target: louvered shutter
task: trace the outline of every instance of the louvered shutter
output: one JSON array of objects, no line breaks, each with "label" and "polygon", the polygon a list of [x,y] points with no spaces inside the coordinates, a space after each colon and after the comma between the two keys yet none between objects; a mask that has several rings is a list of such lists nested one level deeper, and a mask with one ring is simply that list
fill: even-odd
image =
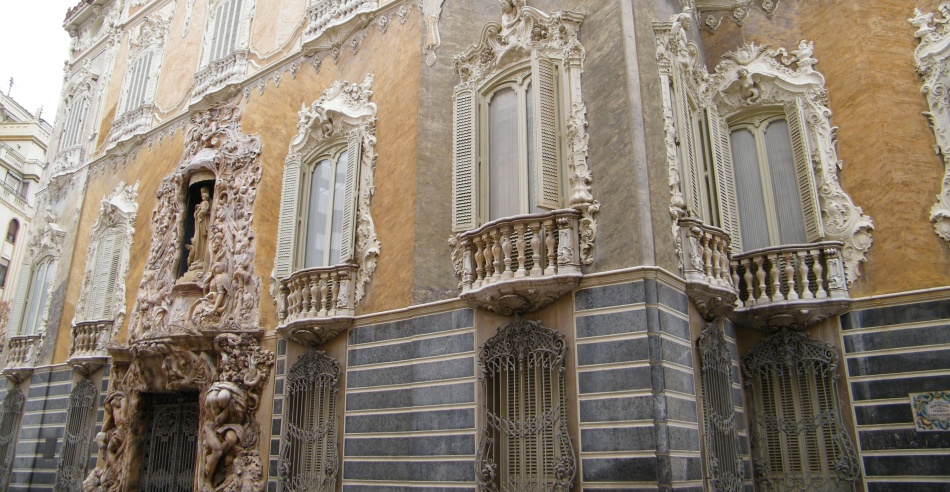
[{"label": "louvered shutter", "polygon": [[103,301],[102,319],[112,319],[114,316],[114,306],[120,263],[124,250],[124,237],[118,229],[112,232],[114,240],[113,252],[109,258],[108,273]]},{"label": "louvered shutter", "polygon": [[559,209],[561,203],[560,194],[559,133],[558,88],[558,68],[551,59],[534,51],[532,55],[532,70],[533,90],[529,97],[534,97],[535,127],[534,135],[527,136],[535,139],[534,168],[538,174],[535,181],[537,188],[535,195],[538,207],[548,209]]},{"label": "louvered shutter", "polygon": [[24,311],[26,302],[26,298],[30,282],[31,264],[24,262],[21,266],[19,277],[16,284],[9,324],[7,330],[8,336],[19,334],[20,326]]},{"label": "louvered shutter", "polygon": [[453,157],[453,231],[460,232],[477,228],[477,210],[476,206],[477,190],[477,149],[476,110],[476,92],[471,89],[463,89],[455,91],[454,100]]},{"label": "louvered shutter", "polygon": [[290,275],[293,264],[294,248],[296,240],[296,232],[298,217],[299,188],[301,157],[299,153],[287,155],[285,162],[278,229],[278,234],[275,259],[274,278],[280,280]]},{"label": "louvered shutter", "polygon": [[729,133],[728,127],[724,118],[722,118],[715,107],[706,108],[706,121],[709,131],[712,165],[715,170],[718,198],[717,202],[721,228],[729,234],[731,239],[731,249],[734,254],[741,253],[742,243],[738,207]]},{"label": "louvered shutter", "polygon": [[353,261],[355,254],[355,234],[357,226],[359,176],[360,172],[362,139],[362,132],[358,128],[348,135],[346,171],[341,232],[341,243],[340,256],[341,262]]},{"label": "louvered shutter", "polygon": [[86,312],[86,320],[102,319],[105,315],[105,297],[108,289],[109,269],[114,251],[114,245],[115,239],[111,232],[109,232],[101,238],[98,245],[93,269],[92,273],[94,277],[92,287],[90,290],[91,297],[87,305]]},{"label": "louvered shutter", "polygon": [[806,129],[801,101],[796,99],[794,103],[787,104],[785,108],[796,171],[796,175],[801,199],[807,242],[818,242],[824,235],[820,215],[820,209],[814,175],[811,163],[811,151],[806,133]]},{"label": "louvered shutter", "polygon": [[695,133],[695,125],[696,113],[691,103],[686,87],[679,72],[674,72],[674,85],[677,114],[680,151],[682,161],[685,198],[690,212],[695,216],[705,220],[702,202],[702,178],[703,168],[698,137]]}]

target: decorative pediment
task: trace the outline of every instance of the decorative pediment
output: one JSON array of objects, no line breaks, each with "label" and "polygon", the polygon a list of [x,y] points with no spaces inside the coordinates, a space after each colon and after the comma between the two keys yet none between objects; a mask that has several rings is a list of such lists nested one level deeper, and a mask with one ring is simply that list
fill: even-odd
[{"label": "decorative pediment", "polygon": [[907,20],[917,28],[915,35],[919,42],[914,54],[918,73],[923,82],[920,92],[926,96],[931,111],[923,113],[928,119],[936,140],[935,150],[944,160],[944,176],[941,182],[941,189],[930,212],[930,219],[937,235],[950,243],[950,94],[950,85],[947,81],[950,74],[950,2],[943,2],[938,8],[941,17],[936,18],[933,13],[923,14],[919,9],[915,9],[913,18]]},{"label": "decorative pediment", "polygon": [[289,154],[299,153],[305,158],[326,140],[345,136],[348,131],[361,127],[374,128],[377,109],[376,103],[371,102],[373,76],[369,73],[360,84],[343,81],[335,81],[329,88],[325,90],[320,98],[313,102],[309,109],[303,106],[299,112],[298,132],[290,143]]},{"label": "decorative pediment", "polygon": [[714,31],[720,26],[723,19],[728,18],[741,27],[753,9],[760,9],[771,18],[781,0],[682,0],[683,7],[688,6],[695,8],[698,17],[703,26],[710,31]]},{"label": "decorative pediment", "polygon": [[137,58],[141,52],[155,47],[159,47],[164,44],[166,35],[169,30],[171,21],[167,18],[156,14],[144,18],[142,23],[136,27],[129,39],[129,51],[128,58],[131,60]]},{"label": "decorative pediment", "polygon": [[89,69],[90,63],[88,60],[78,70],[68,77],[63,89],[63,100],[70,101],[77,97],[84,96],[91,96],[95,88],[99,75],[93,72]]},{"label": "decorative pediment", "polygon": [[53,216],[47,212],[46,221],[46,225],[35,235],[31,239],[28,244],[31,260],[34,261],[47,257],[59,258],[61,254],[66,231],[53,222]]},{"label": "decorative pediment", "polygon": [[524,5],[524,0],[503,0],[501,24],[492,22],[485,25],[479,42],[454,58],[457,71],[463,83],[470,82],[477,84],[488,79],[499,70],[511,62],[530,58],[532,52],[537,51],[545,55],[565,60],[573,58],[583,60],[585,52],[578,39],[578,32],[584,18],[583,14],[571,11],[564,11],[551,14]]}]

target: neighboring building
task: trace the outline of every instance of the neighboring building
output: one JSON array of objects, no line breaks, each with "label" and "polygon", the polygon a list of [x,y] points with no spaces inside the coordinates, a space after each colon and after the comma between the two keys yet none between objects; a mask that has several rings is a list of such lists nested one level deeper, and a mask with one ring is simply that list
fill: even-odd
[{"label": "neighboring building", "polygon": [[65,27],[73,37],[49,158],[52,176],[39,187],[30,253],[23,258],[28,286],[14,299],[3,370],[9,382],[0,392],[0,482],[10,490],[425,491],[630,490],[947,490],[950,475],[950,168],[945,159],[949,127],[950,5],[924,1],[826,2],[734,0],[426,0],[84,0],[66,14]]},{"label": "neighboring building", "polygon": [[50,141],[52,128],[47,122],[32,114],[7,95],[0,93],[0,164],[3,177],[0,183],[0,222],[6,231],[0,257],[0,300],[10,302],[14,294],[24,257],[29,251],[29,237],[27,233],[35,213],[35,196],[46,170],[46,154]]}]

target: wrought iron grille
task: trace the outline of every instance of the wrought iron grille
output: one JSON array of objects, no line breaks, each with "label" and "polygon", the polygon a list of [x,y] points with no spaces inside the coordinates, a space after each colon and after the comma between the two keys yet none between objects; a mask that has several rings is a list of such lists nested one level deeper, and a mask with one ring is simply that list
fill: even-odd
[{"label": "wrought iron grille", "polygon": [[722,332],[717,326],[710,323],[698,339],[698,346],[700,353],[702,388],[702,399],[704,411],[705,437],[705,453],[707,472],[710,487],[717,492],[733,492],[742,490],[744,475],[734,407],[731,395],[733,381],[732,374],[732,362],[728,346]]},{"label": "wrought iron grille", "polygon": [[838,407],[837,376],[838,357],[833,347],[808,335],[785,329],[767,338],[744,357],[743,369],[747,382],[752,388],[753,411],[752,428],[753,460],[757,485],[761,491],[852,491],[859,472],[855,448],[843,425]]},{"label": "wrought iron grille", "polygon": [[147,431],[143,448],[142,472],[140,476],[140,490],[144,492],[188,492],[193,490],[194,476],[197,454],[199,414],[198,392],[181,392],[177,393],[146,395],[145,407],[147,414]]},{"label": "wrought iron grille", "polygon": [[14,454],[16,439],[19,429],[25,398],[22,392],[17,387],[8,391],[0,407],[0,485],[5,487],[9,480]]},{"label": "wrought iron grille", "polygon": [[518,320],[503,328],[482,347],[479,356],[486,422],[482,429],[476,461],[476,479],[480,490],[512,492],[545,491],[569,491],[576,471],[574,454],[567,427],[564,356],[566,348],[563,335],[532,321]]},{"label": "wrought iron grille", "polygon": [[98,392],[94,384],[87,379],[82,379],[74,388],[70,397],[62,454],[58,463],[56,481],[54,490],[63,492],[81,490],[90,452],[90,438],[94,424]]},{"label": "wrought iron grille", "polygon": [[287,382],[287,419],[284,431],[278,473],[281,490],[285,492],[314,492],[335,491],[339,462],[337,443],[337,429],[336,406],[337,388],[340,366],[335,360],[320,351],[310,350],[299,358],[289,371]]}]

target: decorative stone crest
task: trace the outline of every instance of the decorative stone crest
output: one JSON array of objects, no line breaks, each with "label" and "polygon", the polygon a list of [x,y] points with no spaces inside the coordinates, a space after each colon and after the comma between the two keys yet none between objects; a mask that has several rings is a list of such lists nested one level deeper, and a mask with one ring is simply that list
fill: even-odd
[{"label": "decorative stone crest", "polygon": [[[831,125],[824,76],[813,68],[817,61],[813,56],[814,44],[803,40],[790,54],[785,48],[771,49],[766,46],[750,44],[726,54],[713,73],[708,73],[698,58],[698,47],[686,38],[691,18],[688,11],[674,16],[669,24],[656,24],[657,44],[657,58],[662,77],[677,77],[701,107],[714,107],[724,119],[753,107],[797,107],[803,120],[806,145],[812,152],[808,157],[812,163],[825,240],[843,241],[842,255],[849,286],[860,276],[859,265],[864,262],[872,241],[873,223],[842,189],[838,180],[838,173],[844,164],[837,158],[835,128]],[[674,220],[686,215],[680,173],[680,160],[669,90],[664,88],[664,120],[671,191],[671,215]]]},{"label": "decorative stone crest", "polygon": [[703,26],[711,32],[715,31],[721,24],[723,18],[728,18],[741,27],[753,9],[760,8],[770,19],[774,13],[780,0],[682,0],[682,6],[694,8]]},{"label": "decorative stone crest", "polygon": [[[258,137],[244,135],[240,130],[238,99],[193,115],[183,156],[175,171],[163,180],[157,193],[157,205],[152,217],[153,239],[129,328],[133,340],[175,333],[194,333],[196,329],[255,330],[260,292],[260,280],[254,273],[255,240],[251,226],[253,206],[261,173],[259,158],[261,145]],[[183,241],[180,225],[185,211],[189,178],[200,175],[207,176],[214,181],[214,202],[211,208],[207,236],[207,252],[199,252],[208,260],[199,271],[189,274],[194,281],[174,292]],[[197,297],[186,293],[200,291]]]},{"label": "decorative stone crest", "polygon": [[942,2],[938,8],[941,17],[936,18],[933,13],[923,14],[919,9],[915,9],[913,18],[907,20],[917,28],[915,35],[919,42],[914,54],[918,73],[923,82],[920,92],[926,96],[930,108],[930,112],[925,112],[936,139],[935,151],[944,162],[944,174],[936,201],[930,212],[930,219],[937,235],[950,243],[950,85],[947,81],[950,74],[950,2]]}]

